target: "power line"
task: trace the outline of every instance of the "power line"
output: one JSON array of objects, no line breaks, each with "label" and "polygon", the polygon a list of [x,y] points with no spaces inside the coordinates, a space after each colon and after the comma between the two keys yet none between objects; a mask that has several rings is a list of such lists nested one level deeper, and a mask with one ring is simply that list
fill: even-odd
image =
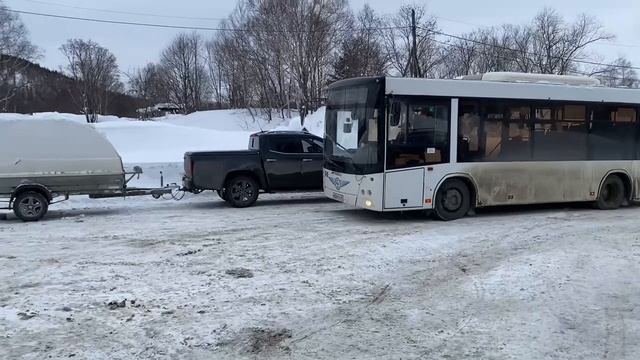
[{"label": "power line", "polygon": [[[422,29],[435,34],[459,40],[475,43],[480,45],[492,47],[514,52],[522,53],[522,54],[527,56],[536,55],[524,50],[515,49],[500,45],[487,43],[482,41],[466,38],[464,37],[446,33],[432,29],[422,28]],[[603,66],[617,68],[631,69],[636,70],[640,70],[640,67],[620,65],[616,64],[612,64],[602,63],[584,60],[571,59],[567,59],[562,57],[556,56],[551,56],[551,58],[564,61],[585,64],[599,66]]]},{"label": "power line", "polygon": [[627,48],[640,48],[640,45],[636,44],[625,44],[607,41],[603,41],[605,42],[601,42],[600,45],[611,46]]},{"label": "power line", "polygon": [[108,13],[117,14],[132,15],[150,17],[173,19],[199,20],[214,21],[221,21],[226,19],[224,18],[198,17],[183,16],[173,15],[165,15],[148,13],[134,12],[115,10],[99,8],[94,8],[77,6],[53,2],[44,1],[36,0],[22,0],[28,2],[47,5],[67,8],[74,9],[91,11]]},{"label": "power line", "polygon": [[26,11],[9,9],[9,11],[20,14],[52,18],[100,23],[147,27],[176,29],[189,30],[214,31],[241,31],[241,29],[232,29],[208,27],[186,26],[162,24],[149,23],[135,22],[100,19],[80,17],[51,14]]},{"label": "power line", "polygon": [[[126,21],[110,20],[93,18],[70,16],[54,14],[8,9],[8,11],[19,14],[69,20],[111,24],[133,26],[187,30],[206,31],[244,32],[255,32],[278,33],[288,34],[288,32],[273,30],[269,30],[253,28],[231,28],[215,27],[193,26],[187,26],[163,24]],[[390,30],[408,28],[410,27],[402,27],[395,26],[391,27],[386,27],[368,28],[371,30]],[[293,32],[297,33],[313,33],[316,31],[308,31],[301,30]],[[351,29],[336,30],[342,32],[351,32]]]},{"label": "power line", "polygon": [[[263,32],[282,33],[277,31],[262,30],[258,29],[242,28],[207,27],[199,26],[187,26],[164,24],[123,21],[101,19],[60,15],[54,14],[26,11],[9,9],[9,11],[20,14],[44,17],[71,20],[100,23],[143,27],[176,29],[185,30],[208,31],[248,32],[254,31]],[[435,30],[421,27],[421,29],[426,30],[431,33],[459,40],[472,42],[481,45],[488,46],[514,52],[519,52],[527,56],[536,55],[523,50],[519,50],[500,45],[491,44],[480,41],[442,32]],[[568,59],[555,56],[556,59],[578,63],[591,65],[627,69],[640,70],[640,67],[601,63],[586,60]],[[408,27],[381,27],[377,28],[372,28],[369,30],[391,30],[404,28]],[[349,29],[340,31],[353,31]]]}]

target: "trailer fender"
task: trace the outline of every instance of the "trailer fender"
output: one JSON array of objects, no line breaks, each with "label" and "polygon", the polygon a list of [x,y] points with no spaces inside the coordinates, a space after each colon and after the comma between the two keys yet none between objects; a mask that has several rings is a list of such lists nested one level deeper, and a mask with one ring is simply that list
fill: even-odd
[{"label": "trailer fender", "polygon": [[28,191],[33,191],[37,192],[41,194],[50,202],[51,202],[53,198],[53,194],[47,187],[43,185],[38,183],[28,182],[24,182],[16,187],[11,195],[10,200],[10,207],[12,204],[14,199],[21,193]]}]

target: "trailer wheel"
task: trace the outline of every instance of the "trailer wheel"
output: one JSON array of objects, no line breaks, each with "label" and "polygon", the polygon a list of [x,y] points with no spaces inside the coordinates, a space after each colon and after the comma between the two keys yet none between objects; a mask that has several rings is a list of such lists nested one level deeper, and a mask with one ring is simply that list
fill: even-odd
[{"label": "trailer wheel", "polygon": [[459,219],[465,216],[469,212],[471,205],[470,192],[467,186],[463,181],[456,179],[452,179],[444,182],[437,191],[435,205],[434,207],[436,216],[441,220],[448,221]]},{"label": "trailer wheel", "polygon": [[23,221],[30,222],[38,221],[44,217],[48,210],[49,201],[41,193],[33,191],[27,191],[17,195],[13,202],[13,211],[16,216]]},{"label": "trailer wheel", "polygon": [[257,201],[259,193],[259,186],[255,179],[249,176],[243,175],[232,177],[226,184],[224,194],[227,202],[228,202],[234,207],[241,208],[250,207]]},{"label": "trailer wheel", "polygon": [[623,204],[625,200],[625,187],[623,182],[619,176],[615,175],[610,175],[605,180],[602,185],[596,204],[597,208],[604,210],[612,210],[620,208]]}]

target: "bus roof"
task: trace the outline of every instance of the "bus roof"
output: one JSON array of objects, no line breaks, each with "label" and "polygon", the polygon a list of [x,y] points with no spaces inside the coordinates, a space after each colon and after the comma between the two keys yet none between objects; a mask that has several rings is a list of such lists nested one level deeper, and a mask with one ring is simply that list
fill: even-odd
[{"label": "bus roof", "polygon": [[393,95],[457,97],[462,98],[489,98],[535,100],[554,100],[584,102],[600,102],[613,103],[640,104],[640,89],[610,88],[598,86],[591,86],[529,82],[516,82],[477,80],[453,80],[409,78],[386,77],[386,94]]}]

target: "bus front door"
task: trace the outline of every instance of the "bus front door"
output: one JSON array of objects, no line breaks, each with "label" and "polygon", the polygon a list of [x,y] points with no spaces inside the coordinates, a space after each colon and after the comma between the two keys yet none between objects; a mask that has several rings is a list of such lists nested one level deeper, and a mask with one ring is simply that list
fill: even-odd
[{"label": "bus front door", "polygon": [[408,209],[415,209],[422,208],[424,200],[424,168],[416,168],[418,169],[403,170],[385,173],[384,207],[389,210]]}]

